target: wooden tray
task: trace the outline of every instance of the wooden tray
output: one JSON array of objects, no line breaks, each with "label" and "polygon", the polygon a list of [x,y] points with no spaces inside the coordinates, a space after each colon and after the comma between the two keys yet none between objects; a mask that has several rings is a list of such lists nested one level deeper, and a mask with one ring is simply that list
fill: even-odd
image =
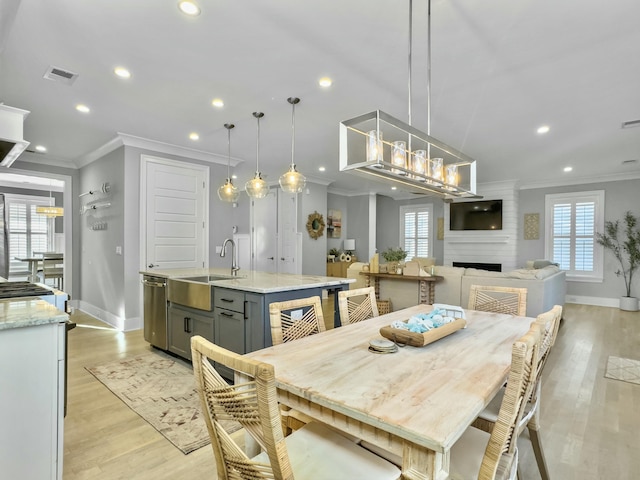
[{"label": "wooden tray", "polygon": [[403,344],[420,347],[436,341],[466,326],[466,320],[459,318],[450,323],[444,325],[424,333],[416,333],[401,329],[397,329],[387,326],[381,328],[380,333],[383,337],[387,338],[399,344]]}]

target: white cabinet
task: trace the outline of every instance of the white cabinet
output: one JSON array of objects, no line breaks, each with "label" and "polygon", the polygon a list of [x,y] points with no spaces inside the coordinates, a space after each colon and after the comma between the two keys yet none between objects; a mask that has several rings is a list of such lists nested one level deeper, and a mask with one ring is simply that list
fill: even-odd
[{"label": "white cabinet", "polygon": [[2,479],[62,479],[64,400],[65,323],[50,323],[49,324],[0,330],[0,462]]}]

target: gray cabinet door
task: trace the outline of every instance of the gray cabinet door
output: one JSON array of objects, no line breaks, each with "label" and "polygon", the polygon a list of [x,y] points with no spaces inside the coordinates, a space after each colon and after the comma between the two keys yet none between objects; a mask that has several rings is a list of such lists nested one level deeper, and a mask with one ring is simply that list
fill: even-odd
[{"label": "gray cabinet door", "polygon": [[[216,307],[214,311],[216,344],[221,347],[239,354],[246,354],[245,339],[246,331],[244,313],[224,309]],[[222,376],[233,381],[233,371],[222,365],[216,363],[214,366]]]},{"label": "gray cabinet door", "polygon": [[191,353],[190,340],[192,336],[199,335],[214,343],[214,338],[213,317],[207,316],[194,310],[172,305],[169,309],[169,351],[178,355],[184,358],[191,359]]}]

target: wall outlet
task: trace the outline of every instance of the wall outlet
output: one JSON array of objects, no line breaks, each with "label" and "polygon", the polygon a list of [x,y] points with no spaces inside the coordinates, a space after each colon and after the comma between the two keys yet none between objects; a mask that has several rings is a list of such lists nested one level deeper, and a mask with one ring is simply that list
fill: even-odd
[{"label": "wall outlet", "polygon": [[215,248],[215,252],[216,254],[220,254],[222,250],[222,246],[216,246]]}]

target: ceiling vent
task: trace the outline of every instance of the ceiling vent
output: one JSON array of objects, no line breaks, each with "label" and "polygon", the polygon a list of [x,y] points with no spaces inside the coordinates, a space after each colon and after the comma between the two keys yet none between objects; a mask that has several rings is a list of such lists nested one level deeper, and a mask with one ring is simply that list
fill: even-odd
[{"label": "ceiling vent", "polygon": [[43,76],[46,79],[51,80],[69,85],[73,84],[78,76],[78,74],[56,67],[50,66]]},{"label": "ceiling vent", "polygon": [[640,118],[639,120],[635,120],[623,122],[621,126],[621,128],[626,129],[624,128],[640,127]]}]

